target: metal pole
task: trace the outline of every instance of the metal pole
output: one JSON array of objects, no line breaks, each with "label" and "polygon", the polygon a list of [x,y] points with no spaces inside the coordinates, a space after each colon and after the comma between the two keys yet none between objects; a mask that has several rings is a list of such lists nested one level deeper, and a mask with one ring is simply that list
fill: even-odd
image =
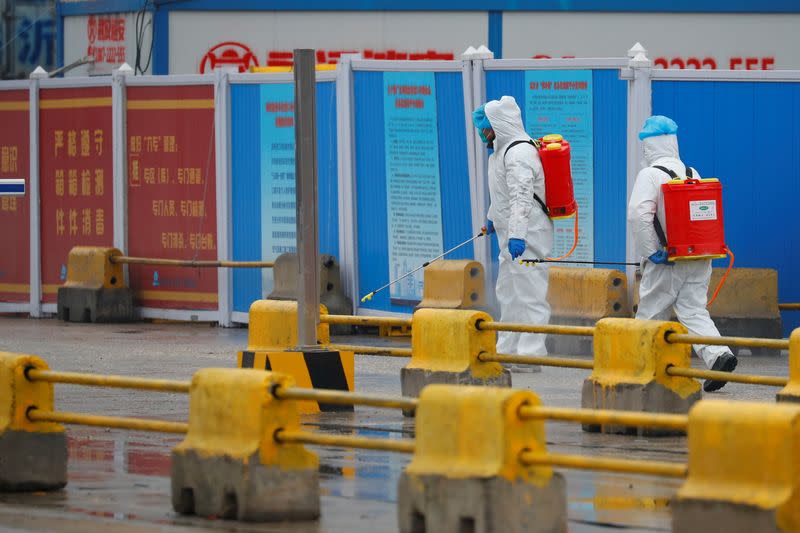
[{"label": "metal pole", "polygon": [[98,375],[31,368],[25,374],[30,381],[37,381],[88,386],[145,390],[172,393],[188,393],[190,389],[190,382],[160,379],[155,379],[110,375]]},{"label": "metal pole", "polygon": [[184,434],[188,433],[188,423],[174,422],[157,420],[95,415],[70,412],[56,412],[35,408],[27,412],[28,420],[37,421],[100,427],[169,433]]},{"label": "metal pole", "polygon": [[298,342],[301,347],[317,347],[316,333],[319,316],[319,278],[317,200],[316,98],[315,91],[315,51],[311,49],[294,49],[295,112],[296,172],[296,228],[299,272],[298,283]]},{"label": "metal pole", "polygon": [[412,352],[411,348],[397,348],[359,345],[335,344],[331,344],[326,347],[332,350],[351,351],[361,355],[376,355],[394,357],[412,357]]}]

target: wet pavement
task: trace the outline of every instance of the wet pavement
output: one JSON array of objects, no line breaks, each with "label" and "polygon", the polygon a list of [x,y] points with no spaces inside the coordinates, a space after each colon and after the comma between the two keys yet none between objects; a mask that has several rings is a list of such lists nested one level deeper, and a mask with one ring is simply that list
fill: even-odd
[{"label": "wet pavement", "polygon": [[[70,426],[69,431],[69,485],[56,493],[0,494],[0,527],[1,531],[132,532],[148,531],[381,532],[397,532],[395,508],[397,480],[409,456],[384,452],[312,447],[319,455],[322,493],[322,517],[319,522],[298,524],[252,524],[179,516],[171,510],[169,477],[171,448],[181,440],[181,436]],[[0,350],[40,355],[56,370],[188,380],[199,367],[235,367],[236,351],[246,346],[247,329],[224,329],[202,324],[153,323],[118,325],[65,324],[52,319],[0,318]],[[669,499],[681,481],[642,476],[563,470],[568,488],[570,531],[670,531]],[[186,421],[189,398],[185,395],[56,385],[56,410]],[[686,438],[644,438],[583,433],[577,424],[547,422],[548,449],[555,452],[684,462],[686,458]],[[356,407],[355,413],[335,413],[303,416],[306,429],[328,433],[395,439],[413,438],[414,422],[395,411]],[[513,374],[514,387],[533,390],[550,406],[579,407],[581,383],[587,371],[546,367],[542,373]],[[400,396],[399,373],[405,359],[356,355],[356,389],[361,392]],[[741,357],[738,371],[771,375],[788,375],[786,352],[781,357]],[[730,384],[712,397],[736,400],[774,401],[775,388]],[[391,339],[339,337],[336,342],[408,344],[408,339]]]}]

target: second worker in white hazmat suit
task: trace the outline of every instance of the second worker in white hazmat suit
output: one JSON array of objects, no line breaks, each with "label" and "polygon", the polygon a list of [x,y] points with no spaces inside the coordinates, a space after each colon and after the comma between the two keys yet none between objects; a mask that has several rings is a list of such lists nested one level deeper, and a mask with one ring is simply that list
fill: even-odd
[{"label": "second worker in white hazmat suit", "polygon": [[[651,116],[645,123],[639,137],[642,142],[646,167],[638,173],[628,206],[628,224],[632,231],[637,252],[642,259],[642,277],[639,289],[640,299],[636,315],[637,319],[669,320],[673,306],[678,319],[692,334],[706,336],[720,336],[719,332],[707,311],[707,294],[712,268],[711,259],[669,261],[654,221],[658,221],[660,230],[663,234],[666,228],[662,185],[672,179],[667,170],[671,171],[681,178],[690,174],[678,155],[677,123],[665,116]],[[738,361],[727,346],[694,345],[694,349],[710,369],[729,372],[734,370]],[[726,381],[706,380],[703,388],[707,393],[725,386]],[[701,177],[692,169],[691,174],[696,180]]]},{"label": "second worker in white hazmat suit", "polygon": [[[544,173],[538,152],[524,128],[520,110],[514,98],[504,95],[500,100],[493,100],[478,108],[473,114],[473,121],[483,140],[494,150],[488,160],[488,183],[491,202],[488,214],[487,228],[489,232],[496,231],[500,250],[496,294],[501,310],[500,321],[531,324],[548,324],[550,317],[550,307],[547,300],[548,282],[548,266],[540,263],[529,266],[521,265],[518,260],[522,258],[544,259],[551,253],[554,233],[553,223],[544,210],[545,192]],[[497,353],[524,355],[546,355],[545,336],[540,334],[525,334],[509,332],[498,332]],[[539,369],[530,365],[511,368],[520,371]]]}]

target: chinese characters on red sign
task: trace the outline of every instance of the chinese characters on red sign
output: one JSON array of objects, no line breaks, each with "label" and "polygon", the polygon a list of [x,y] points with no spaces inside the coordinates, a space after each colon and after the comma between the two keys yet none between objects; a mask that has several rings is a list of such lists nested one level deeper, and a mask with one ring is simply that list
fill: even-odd
[{"label": "chinese characters on red sign", "polygon": [[84,88],[79,89],[43,89],[40,96],[40,175],[43,302],[54,302],[58,286],[66,279],[67,254],[74,245],[112,246],[113,241],[111,123],[111,88]]},{"label": "chinese characters on red sign", "polygon": [[[4,196],[0,198],[0,249],[13,252],[0,254],[0,302],[27,302],[29,298],[29,195],[24,196]],[[29,102],[28,91],[0,91],[0,170],[0,179],[23,178],[28,184],[29,162]]]},{"label": "chinese characters on red sign", "polygon": [[[128,241],[131,255],[177,259],[213,260],[217,258],[213,88],[209,86],[177,86],[173,87],[128,87],[127,135],[128,171]],[[196,269],[172,267],[136,266],[130,267],[130,283],[136,294],[137,305],[155,308],[188,309],[217,309],[217,269]]]},{"label": "chinese characters on red sign", "polygon": [[89,15],[87,26],[87,32],[88,44],[87,55],[95,59],[95,68],[102,63],[115,66],[125,62],[126,48],[125,42],[126,26],[126,20],[124,16],[114,15]]}]

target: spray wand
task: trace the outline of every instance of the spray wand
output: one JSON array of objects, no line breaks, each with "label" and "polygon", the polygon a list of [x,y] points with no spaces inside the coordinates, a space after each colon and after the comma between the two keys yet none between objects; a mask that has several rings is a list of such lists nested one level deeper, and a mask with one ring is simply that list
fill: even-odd
[{"label": "spray wand", "polygon": [[379,292],[387,288],[431,264],[449,254],[462,247],[487,234],[487,229],[484,227],[481,232],[430,260],[425,262],[420,266],[408,272],[360,298],[362,303],[370,300]]}]

